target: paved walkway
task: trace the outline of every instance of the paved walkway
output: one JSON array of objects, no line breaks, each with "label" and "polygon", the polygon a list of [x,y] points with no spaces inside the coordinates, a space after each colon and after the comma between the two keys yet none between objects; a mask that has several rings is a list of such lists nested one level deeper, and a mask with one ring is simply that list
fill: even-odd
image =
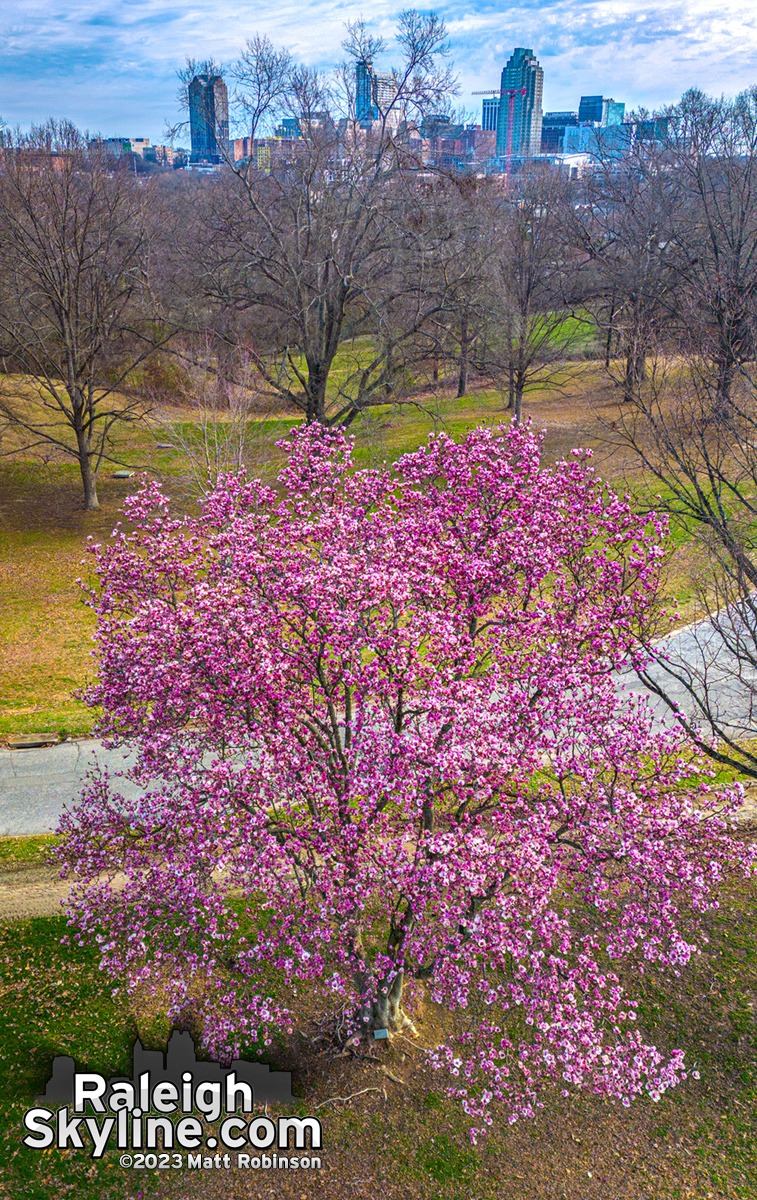
[{"label": "paved walkway", "polygon": [[[131,756],[121,751],[107,751],[95,740],[85,740],[39,749],[9,750],[0,748],[0,836],[47,833],[54,829],[64,808],[78,796],[88,770],[93,766],[95,752],[99,762],[115,773],[131,763]],[[692,678],[706,682],[716,708],[727,726],[737,734],[754,733],[757,718],[754,713],[757,679],[738,672],[728,648],[708,621],[678,630],[662,643],[676,660],[689,663]],[[673,697],[689,713],[694,709],[690,696],[680,684],[671,684],[669,689]],[[644,691],[635,676],[623,675],[620,681],[632,691]],[[669,717],[669,711],[660,699],[651,697],[659,718]],[[118,785],[125,794],[133,793],[133,787],[124,781]],[[660,667],[653,672],[663,679]]]},{"label": "paved walkway", "polygon": [[[98,761],[114,772],[121,770],[133,760],[122,751],[107,751],[95,740],[89,739],[78,742],[68,742],[47,748],[11,750],[0,748],[0,836],[48,833],[53,831],[63,810],[78,796],[88,772],[94,765],[96,752]],[[120,787],[125,793],[129,786],[124,782]]]}]

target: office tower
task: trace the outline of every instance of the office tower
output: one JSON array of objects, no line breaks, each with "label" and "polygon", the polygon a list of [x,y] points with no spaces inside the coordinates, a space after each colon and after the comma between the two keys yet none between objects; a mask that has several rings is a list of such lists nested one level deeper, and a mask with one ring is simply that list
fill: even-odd
[{"label": "office tower", "polygon": [[580,124],[587,123],[601,124],[603,113],[603,98],[600,94],[591,96],[582,96],[580,100],[578,114],[578,120]]},{"label": "office tower", "polygon": [[543,71],[530,48],[515,48],[502,73],[497,125],[496,155],[523,157],[537,155],[541,150]]},{"label": "office tower", "polygon": [[367,60],[359,60],[356,64],[356,85],[355,89],[356,105],[356,119],[362,123],[369,123],[378,119],[380,115],[385,114],[395,98],[396,86],[393,76],[377,74],[374,70],[371,62]]},{"label": "office tower", "polygon": [[371,63],[365,60],[359,60],[356,64],[356,119],[361,122],[368,122],[377,119],[378,113],[374,103],[373,90],[374,75]]},{"label": "office tower", "polygon": [[382,114],[386,113],[388,109],[395,99],[397,90],[395,78],[391,75],[381,74],[374,74],[374,91],[373,89],[374,102],[377,108]]},{"label": "office tower", "polygon": [[553,154],[562,153],[564,149],[564,140],[566,128],[578,126],[578,117],[576,112],[566,111],[546,112],[543,117],[541,140],[541,154]]},{"label": "office tower", "polygon": [[203,74],[194,77],[189,86],[189,97],[191,152],[191,162],[219,163],[228,147],[229,128],[227,88],[221,76],[212,74]]},{"label": "office tower", "polygon": [[491,98],[484,98],[482,106],[482,129],[485,131],[496,131],[498,111],[500,102],[499,97],[493,97]]},{"label": "office tower", "polygon": [[603,126],[614,125],[622,123],[625,113],[625,104],[599,95],[594,96],[582,96],[580,100],[578,115],[579,124],[590,123]]},{"label": "office tower", "polygon": [[612,126],[622,124],[625,114],[625,102],[617,102],[610,98],[603,101],[603,111],[602,122],[603,126]]}]

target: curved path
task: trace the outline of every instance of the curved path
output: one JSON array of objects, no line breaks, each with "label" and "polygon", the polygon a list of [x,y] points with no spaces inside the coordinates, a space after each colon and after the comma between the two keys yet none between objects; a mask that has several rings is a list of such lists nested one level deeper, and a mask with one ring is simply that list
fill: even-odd
[{"label": "curved path", "polygon": [[[105,750],[99,742],[90,739],[39,749],[0,749],[0,836],[47,833],[54,829],[64,808],[76,798],[95,759],[115,773],[131,762],[131,756],[122,750]],[[725,725],[742,736],[748,730],[754,737],[757,681],[740,676],[732,657],[709,621],[681,628],[661,643],[673,658],[689,665],[691,677],[706,683],[711,700]],[[687,712],[692,712],[694,707],[685,687],[667,681],[672,698]],[[629,673],[619,677],[619,682],[631,692],[645,692],[637,678]],[[657,696],[650,696],[658,718],[663,719],[669,710]],[[133,786],[122,780],[118,787],[127,795]],[[657,667],[652,672],[662,679],[664,673]]]},{"label": "curved path", "polygon": [[[76,799],[95,760],[115,773],[131,763],[133,757],[122,750],[107,750],[97,741],[89,739],[78,742],[71,741],[47,748],[31,749],[0,749],[0,836],[49,833],[54,830],[65,807]],[[118,786],[126,795],[129,785],[125,780]]]}]

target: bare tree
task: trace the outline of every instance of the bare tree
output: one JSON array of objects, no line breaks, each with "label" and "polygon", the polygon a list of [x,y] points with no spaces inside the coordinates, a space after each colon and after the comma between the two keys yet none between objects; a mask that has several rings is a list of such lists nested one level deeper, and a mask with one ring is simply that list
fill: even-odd
[{"label": "bare tree", "polygon": [[716,404],[726,410],[742,366],[755,358],[754,317],[757,300],[757,85],[732,100],[714,100],[693,89],[667,112],[668,137],[665,151],[687,195],[675,235],[679,253],[679,271],[684,288],[685,306],[682,316],[691,351],[717,365]]},{"label": "bare tree", "polygon": [[284,111],[290,93],[294,64],[290,54],[286,49],[276,48],[267,36],[256,35],[252,39],[248,39],[239,59],[234,65],[231,72],[236,84],[236,89],[233,98],[240,116],[245,121],[246,133],[254,139],[266,123],[270,123]]},{"label": "bare tree", "polygon": [[672,167],[667,147],[638,139],[619,156],[617,145],[599,142],[596,165],[585,181],[585,203],[574,210],[575,241],[585,256],[583,272],[587,282],[586,307],[591,312],[604,343],[604,363],[609,376],[628,401],[645,380],[648,356],[663,344],[672,345],[679,328],[680,275],[681,255],[678,236],[686,205],[680,174]]},{"label": "bare tree", "polygon": [[[697,620],[679,636],[646,641],[647,661],[640,673],[643,682],[673,710],[696,742],[715,758],[757,778],[757,454],[757,385],[745,370],[731,385],[728,420],[718,410],[721,382],[719,365],[694,356],[677,355],[674,359],[655,358],[646,382],[616,414],[608,438],[632,453],[644,470],[644,503],[649,504],[649,479],[654,480],[654,508],[669,513],[676,534],[690,542],[694,563],[691,580]],[[657,629],[658,638],[666,629],[663,623]]]},{"label": "bare tree", "polygon": [[98,508],[96,477],[101,461],[110,458],[113,430],[142,416],[143,404],[138,396],[126,394],[129,377],[170,334],[148,282],[151,213],[156,212],[153,192],[103,156],[101,149],[90,147],[71,124],[51,122],[27,135],[6,136],[0,152],[0,351],[6,370],[22,374],[23,380],[6,373],[0,380],[0,415],[20,436],[25,449],[49,449],[77,460],[87,509]]},{"label": "bare tree", "polygon": [[432,364],[432,387],[439,385],[439,366],[453,368],[457,399],[465,396],[468,390],[470,373],[476,366],[480,338],[490,309],[487,285],[487,262],[491,253],[490,230],[488,220],[489,207],[484,180],[453,174],[448,177],[439,176],[427,199],[425,221],[434,229],[434,259],[438,275],[433,289],[439,300],[439,311],[427,321],[420,332],[424,364]]},{"label": "bare tree", "polygon": [[[636,204],[642,228],[653,228],[655,270],[649,273],[644,295],[670,318],[646,326],[647,375],[626,375],[626,399],[608,434],[642,465],[647,504],[650,477],[656,482],[654,506],[668,511],[677,535],[689,541],[697,564],[692,581],[698,621],[678,636],[648,643],[648,661],[640,673],[644,683],[674,710],[692,737],[715,758],[757,779],[757,391],[754,363],[757,328],[757,88],[732,100],[712,100],[694,91],[667,112],[667,135],[650,159],[657,167],[656,177],[646,171],[655,204]],[[635,174],[628,194],[637,195],[640,176]],[[665,284],[665,303],[660,303],[660,280]]]},{"label": "bare tree", "polygon": [[[275,109],[290,114],[299,135],[269,146],[270,162],[233,164],[208,187],[203,200],[206,225],[196,244],[207,293],[221,310],[238,314],[237,333],[256,349],[258,368],[272,390],[312,421],[348,424],[366,407],[397,398],[409,355],[417,350],[417,333],[445,301],[431,286],[440,241],[423,214],[430,187],[409,168],[405,136],[409,122],[453,85],[448,70],[439,64],[447,50],[444,26],[434,15],[400,14],[397,37],[401,63],[385,75],[375,120],[358,120],[348,67],[329,79],[310,69],[292,67],[286,55],[274,53],[257,39],[237,71],[239,94],[259,120]],[[352,63],[370,62],[384,47],[358,23],[349,27],[345,47]],[[340,372],[332,369],[341,348]]]},{"label": "bare tree", "polygon": [[542,166],[529,166],[514,179],[510,190],[491,189],[484,218],[490,251],[488,262],[489,321],[479,356],[480,368],[501,383],[516,422],[521,422],[524,391],[529,384],[545,385],[556,380],[556,370],[561,370],[575,337],[575,326],[566,319],[576,310],[572,289],[577,264],[570,237],[569,221],[571,184],[560,172]]}]

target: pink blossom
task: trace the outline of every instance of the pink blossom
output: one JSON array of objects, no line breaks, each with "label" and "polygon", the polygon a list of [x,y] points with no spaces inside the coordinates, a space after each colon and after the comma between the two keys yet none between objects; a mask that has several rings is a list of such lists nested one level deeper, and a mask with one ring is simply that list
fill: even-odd
[{"label": "pink blossom", "polygon": [[146,790],[142,799],[126,799],[107,775],[93,778],[75,812],[62,820],[64,864],[74,881],[70,915],[81,939],[97,938],[104,969],[117,979],[167,993],[171,1019],[199,1022],[209,1051],[226,1056],[292,1022],[281,980],[354,1010],[353,1032],[410,1019],[420,996],[467,1015],[460,1038],[432,1049],[431,1062],[452,1072],[451,1091],[481,1126],[492,1102],[504,1102],[512,1120],[534,1114],[545,1087],[580,1087],[627,1102],[641,1093],[657,1098],[686,1074],[680,1050],[665,1058],[634,1026],[637,1000],[619,984],[619,969],[683,969],[702,943],[691,915],[707,912],[728,872],[751,869],[751,858],[729,834],[738,788],[713,793],[710,768],[676,731],[655,731],[645,702],[619,697],[611,674],[631,654],[656,602],[665,529],[659,517],[638,515],[596,477],[584,453],[548,468],[540,463],[540,439],[527,429],[476,429],[459,445],[443,434],[389,468],[354,471],[349,438],[314,427],[293,433],[277,487],[227,477],[206,500],[200,516],[177,517],[155,483],[133,496],[109,544],[93,548],[100,586],[90,599],[98,617],[99,678],[88,699],[103,708],[101,735],[139,751],[131,776]]}]

